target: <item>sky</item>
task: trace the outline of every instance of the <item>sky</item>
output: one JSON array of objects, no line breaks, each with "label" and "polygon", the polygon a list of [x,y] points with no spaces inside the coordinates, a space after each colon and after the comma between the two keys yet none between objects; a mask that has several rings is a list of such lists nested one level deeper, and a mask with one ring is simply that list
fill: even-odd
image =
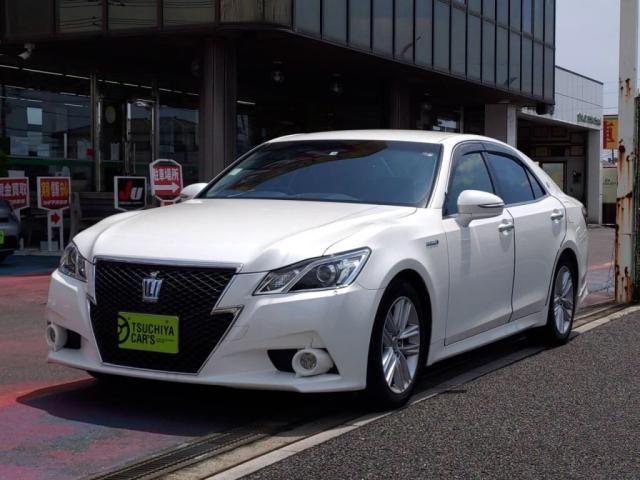
[{"label": "sky", "polygon": [[613,114],[617,112],[618,97],[619,13],[619,0],[556,0],[556,61],[557,65],[598,80],[604,83],[604,114]]}]

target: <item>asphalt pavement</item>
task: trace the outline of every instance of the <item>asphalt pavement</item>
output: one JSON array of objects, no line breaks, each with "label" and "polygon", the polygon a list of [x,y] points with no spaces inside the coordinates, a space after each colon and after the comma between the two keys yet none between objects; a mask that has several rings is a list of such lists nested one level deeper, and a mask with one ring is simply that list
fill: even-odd
[{"label": "asphalt pavement", "polygon": [[[348,396],[305,396],[282,393],[257,392],[146,382],[133,382],[123,386],[101,385],[83,372],[47,363],[43,313],[49,277],[37,273],[55,268],[48,257],[32,258],[15,256],[11,262],[0,270],[0,479],[73,479],[106,472],[172,449],[255,422],[286,421],[304,416],[307,407],[318,412],[329,410],[346,412],[353,407]],[[393,448],[383,445],[409,435],[418,435],[417,445],[433,448],[439,458],[456,457],[465,445],[470,448],[474,440],[486,442],[478,451],[489,451],[496,434],[489,427],[484,438],[474,421],[489,405],[498,402],[501,389],[518,393],[522,386],[505,382],[494,391],[476,392],[474,383],[470,394],[450,393],[394,415],[402,429],[398,432],[382,424],[380,430],[372,426],[379,441],[357,441],[361,431],[356,431],[353,449],[328,455],[322,463],[333,477],[355,460],[362,472],[343,470],[344,475],[375,476],[379,467],[368,470],[367,454],[384,457],[386,452],[394,452]],[[594,228],[590,234],[597,236],[595,254],[590,256],[590,283],[607,287],[612,230]],[[492,445],[501,451],[491,454],[497,463],[518,440],[521,449],[529,449],[543,443],[540,436],[520,434],[505,420],[505,428]],[[585,381],[597,383],[603,372],[584,368],[584,362],[591,358],[592,352],[569,361],[564,366],[571,391]],[[438,405],[446,399],[460,401],[468,399],[468,411],[454,404],[451,411],[460,410],[460,419],[470,418],[448,433],[429,427],[435,433],[424,436],[414,425],[446,424],[451,420],[443,407],[438,411]],[[430,458],[424,451],[419,455],[411,445],[403,445],[395,454],[406,451],[411,458],[400,456],[384,468],[390,469],[396,463],[415,465]],[[465,454],[472,462],[482,462],[484,456],[475,451]],[[318,476],[318,472],[302,468],[294,477]],[[518,401],[518,405],[529,405],[525,398]],[[574,371],[577,375],[577,386],[572,384]],[[504,417],[512,414],[508,407],[503,412]],[[555,350],[542,355],[559,355]],[[435,477],[445,470],[433,470]]]},{"label": "asphalt pavement", "polygon": [[636,313],[576,337],[566,346],[548,350],[467,384],[461,388],[417,404],[261,470],[246,478],[253,480],[292,478],[324,478],[481,479],[640,479],[640,366],[640,314]]}]

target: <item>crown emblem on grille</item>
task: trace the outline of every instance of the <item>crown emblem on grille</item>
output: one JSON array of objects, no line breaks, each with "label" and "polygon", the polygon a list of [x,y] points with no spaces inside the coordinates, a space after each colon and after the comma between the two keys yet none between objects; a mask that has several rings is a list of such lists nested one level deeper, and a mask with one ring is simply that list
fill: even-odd
[{"label": "crown emblem on grille", "polygon": [[156,303],[158,302],[163,280],[157,278],[159,271],[155,271],[150,273],[150,277],[142,279],[142,286],[143,290],[142,301],[149,303]]}]

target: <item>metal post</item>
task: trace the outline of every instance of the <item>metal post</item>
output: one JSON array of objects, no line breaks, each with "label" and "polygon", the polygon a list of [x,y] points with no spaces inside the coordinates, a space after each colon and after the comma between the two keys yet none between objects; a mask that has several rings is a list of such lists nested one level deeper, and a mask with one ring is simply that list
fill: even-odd
[{"label": "metal post", "polygon": [[618,181],[616,209],[615,282],[615,290],[616,302],[627,303],[632,300],[633,294],[635,235],[634,194],[633,189],[637,159],[635,142],[636,112],[635,94],[637,86],[638,26],[638,15],[639,9],[638,0],[620,0],[620,41],[619,74],[620,87],[619,98],[619,134]]},{"label": "metal post", "polygon": [[102,181],[101,151],[100,132],[100,110],[101,110],[99,97],[97,76],[96,72],[92,72],[90,76],[90,94],[91,116],[91,145],[94,163],[94,187],[96,191],[101,191]]}]

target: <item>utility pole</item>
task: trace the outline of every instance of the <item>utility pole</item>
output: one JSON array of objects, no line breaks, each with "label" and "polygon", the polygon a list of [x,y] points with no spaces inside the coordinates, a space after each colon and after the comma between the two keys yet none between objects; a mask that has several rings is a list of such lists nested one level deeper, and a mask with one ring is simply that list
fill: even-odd
[{"label": "utility pole", "polygon": [[615,294],[617,303],[627,303],[632,301],[634,294],[636,234],[635,236],[636,221],[634,190],[637,160],[636,135],[636,108],[638,37],[638,17],[639,9],[638,0],[620,0],[620,42],[619,65],[619,102],[618,106],[619,124],[618,186],[617,191],[616,214],[615,277]]}]

